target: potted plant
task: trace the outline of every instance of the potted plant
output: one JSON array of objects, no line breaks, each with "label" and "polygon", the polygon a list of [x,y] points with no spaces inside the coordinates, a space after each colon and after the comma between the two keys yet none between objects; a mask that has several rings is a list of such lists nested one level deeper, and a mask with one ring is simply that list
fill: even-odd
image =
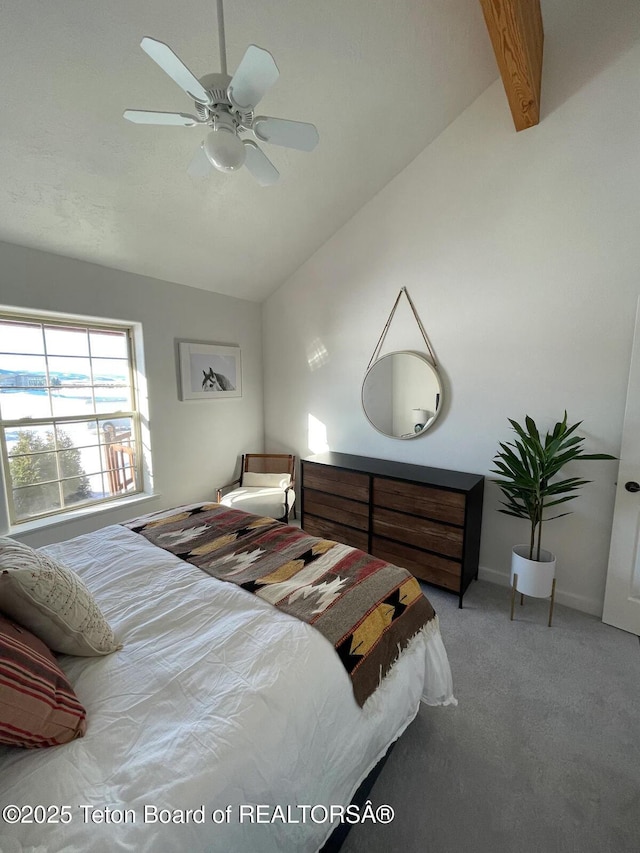
[{"label": "potted plant", "polygon": [[547,597],[553,593],[555,572],[555,555],[541,547],[543,522],[569,515],[570,510],[545,517],[545,511],[574,499],[581,488],[590,481],[577,477],[558,479],[559,472],[566,464],[575,460],[609,460],[617,458],[608,454],[588,454],[583,452],[584,437],[574,434],[582,422],[568,426],[566,410],[564,416],[543,439],[533,419],[526,415],[524,427],[513,419],[508,419],[516,435],[515,441],[500,443],[500,450],[493,460],[496,467],[490,472],[500,476],[493,480],[500,488],[505,498],[499,511],[507,515],[527,519],[530,524],[529,544],[514,546],[512,555],[511,587],[523,594],[538,597]]}]

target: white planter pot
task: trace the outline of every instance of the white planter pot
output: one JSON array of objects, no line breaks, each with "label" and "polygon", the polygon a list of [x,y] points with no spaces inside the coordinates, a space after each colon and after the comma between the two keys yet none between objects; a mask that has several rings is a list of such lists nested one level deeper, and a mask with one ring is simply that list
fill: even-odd
[{"label": "white planter pot", "polygon": [[555,573],[556,557],[549,551],[541,549],[540,554],[540,560],[528,560],[529,545],[519,545],[513,547],[512,554],[510,583],[513,588],[514,576],[517,575],[516,590],[527,596],[546,598],[551,597]]}]

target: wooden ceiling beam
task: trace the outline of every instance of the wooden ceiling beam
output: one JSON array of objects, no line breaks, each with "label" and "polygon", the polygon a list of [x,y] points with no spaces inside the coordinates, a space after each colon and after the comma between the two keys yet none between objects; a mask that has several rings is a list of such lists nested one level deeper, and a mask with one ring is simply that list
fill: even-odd
[{"label": "wooden ceiling beam", "polygon": [[516,129],[520,131],[539,123],[543,46],[544,39],[540,0],[480,0],[486,24],[491,40]]}]

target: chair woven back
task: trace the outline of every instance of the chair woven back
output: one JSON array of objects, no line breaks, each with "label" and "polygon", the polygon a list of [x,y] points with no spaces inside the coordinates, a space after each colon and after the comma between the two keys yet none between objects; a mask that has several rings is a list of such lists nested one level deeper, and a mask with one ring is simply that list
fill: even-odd
[{"label": "chair woven back", "polygon": [[292,484],[294,483],[295,471],[295,456],[290,454],[244,454],[242,462],[242,473],[246,472],[261,473],[284,473],[290,475]]}]

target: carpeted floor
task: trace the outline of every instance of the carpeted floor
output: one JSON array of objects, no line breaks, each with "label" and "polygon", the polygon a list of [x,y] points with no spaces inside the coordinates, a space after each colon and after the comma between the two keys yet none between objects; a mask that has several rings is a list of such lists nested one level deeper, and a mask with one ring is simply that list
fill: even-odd
[{"label": "carpeted floor", "polygon": [[367,823],[353,827],[342,853],[419,853],[638,853],[640,849],[640,644],[638,638],[605,625],[596,618],[556,604],[553,627],[547,628],[548,603],[526,598],[524,607],[517,606],[515,622],[509,620],[509,589],[481,581],[472,583],[459,610],[456,597],[427,586],[423,587],[438,613],[453,672],[458,708],[421,708],[417,717],[396,746],[370,796],[373,805],[390,804],[396,817],[388,826]]}]

